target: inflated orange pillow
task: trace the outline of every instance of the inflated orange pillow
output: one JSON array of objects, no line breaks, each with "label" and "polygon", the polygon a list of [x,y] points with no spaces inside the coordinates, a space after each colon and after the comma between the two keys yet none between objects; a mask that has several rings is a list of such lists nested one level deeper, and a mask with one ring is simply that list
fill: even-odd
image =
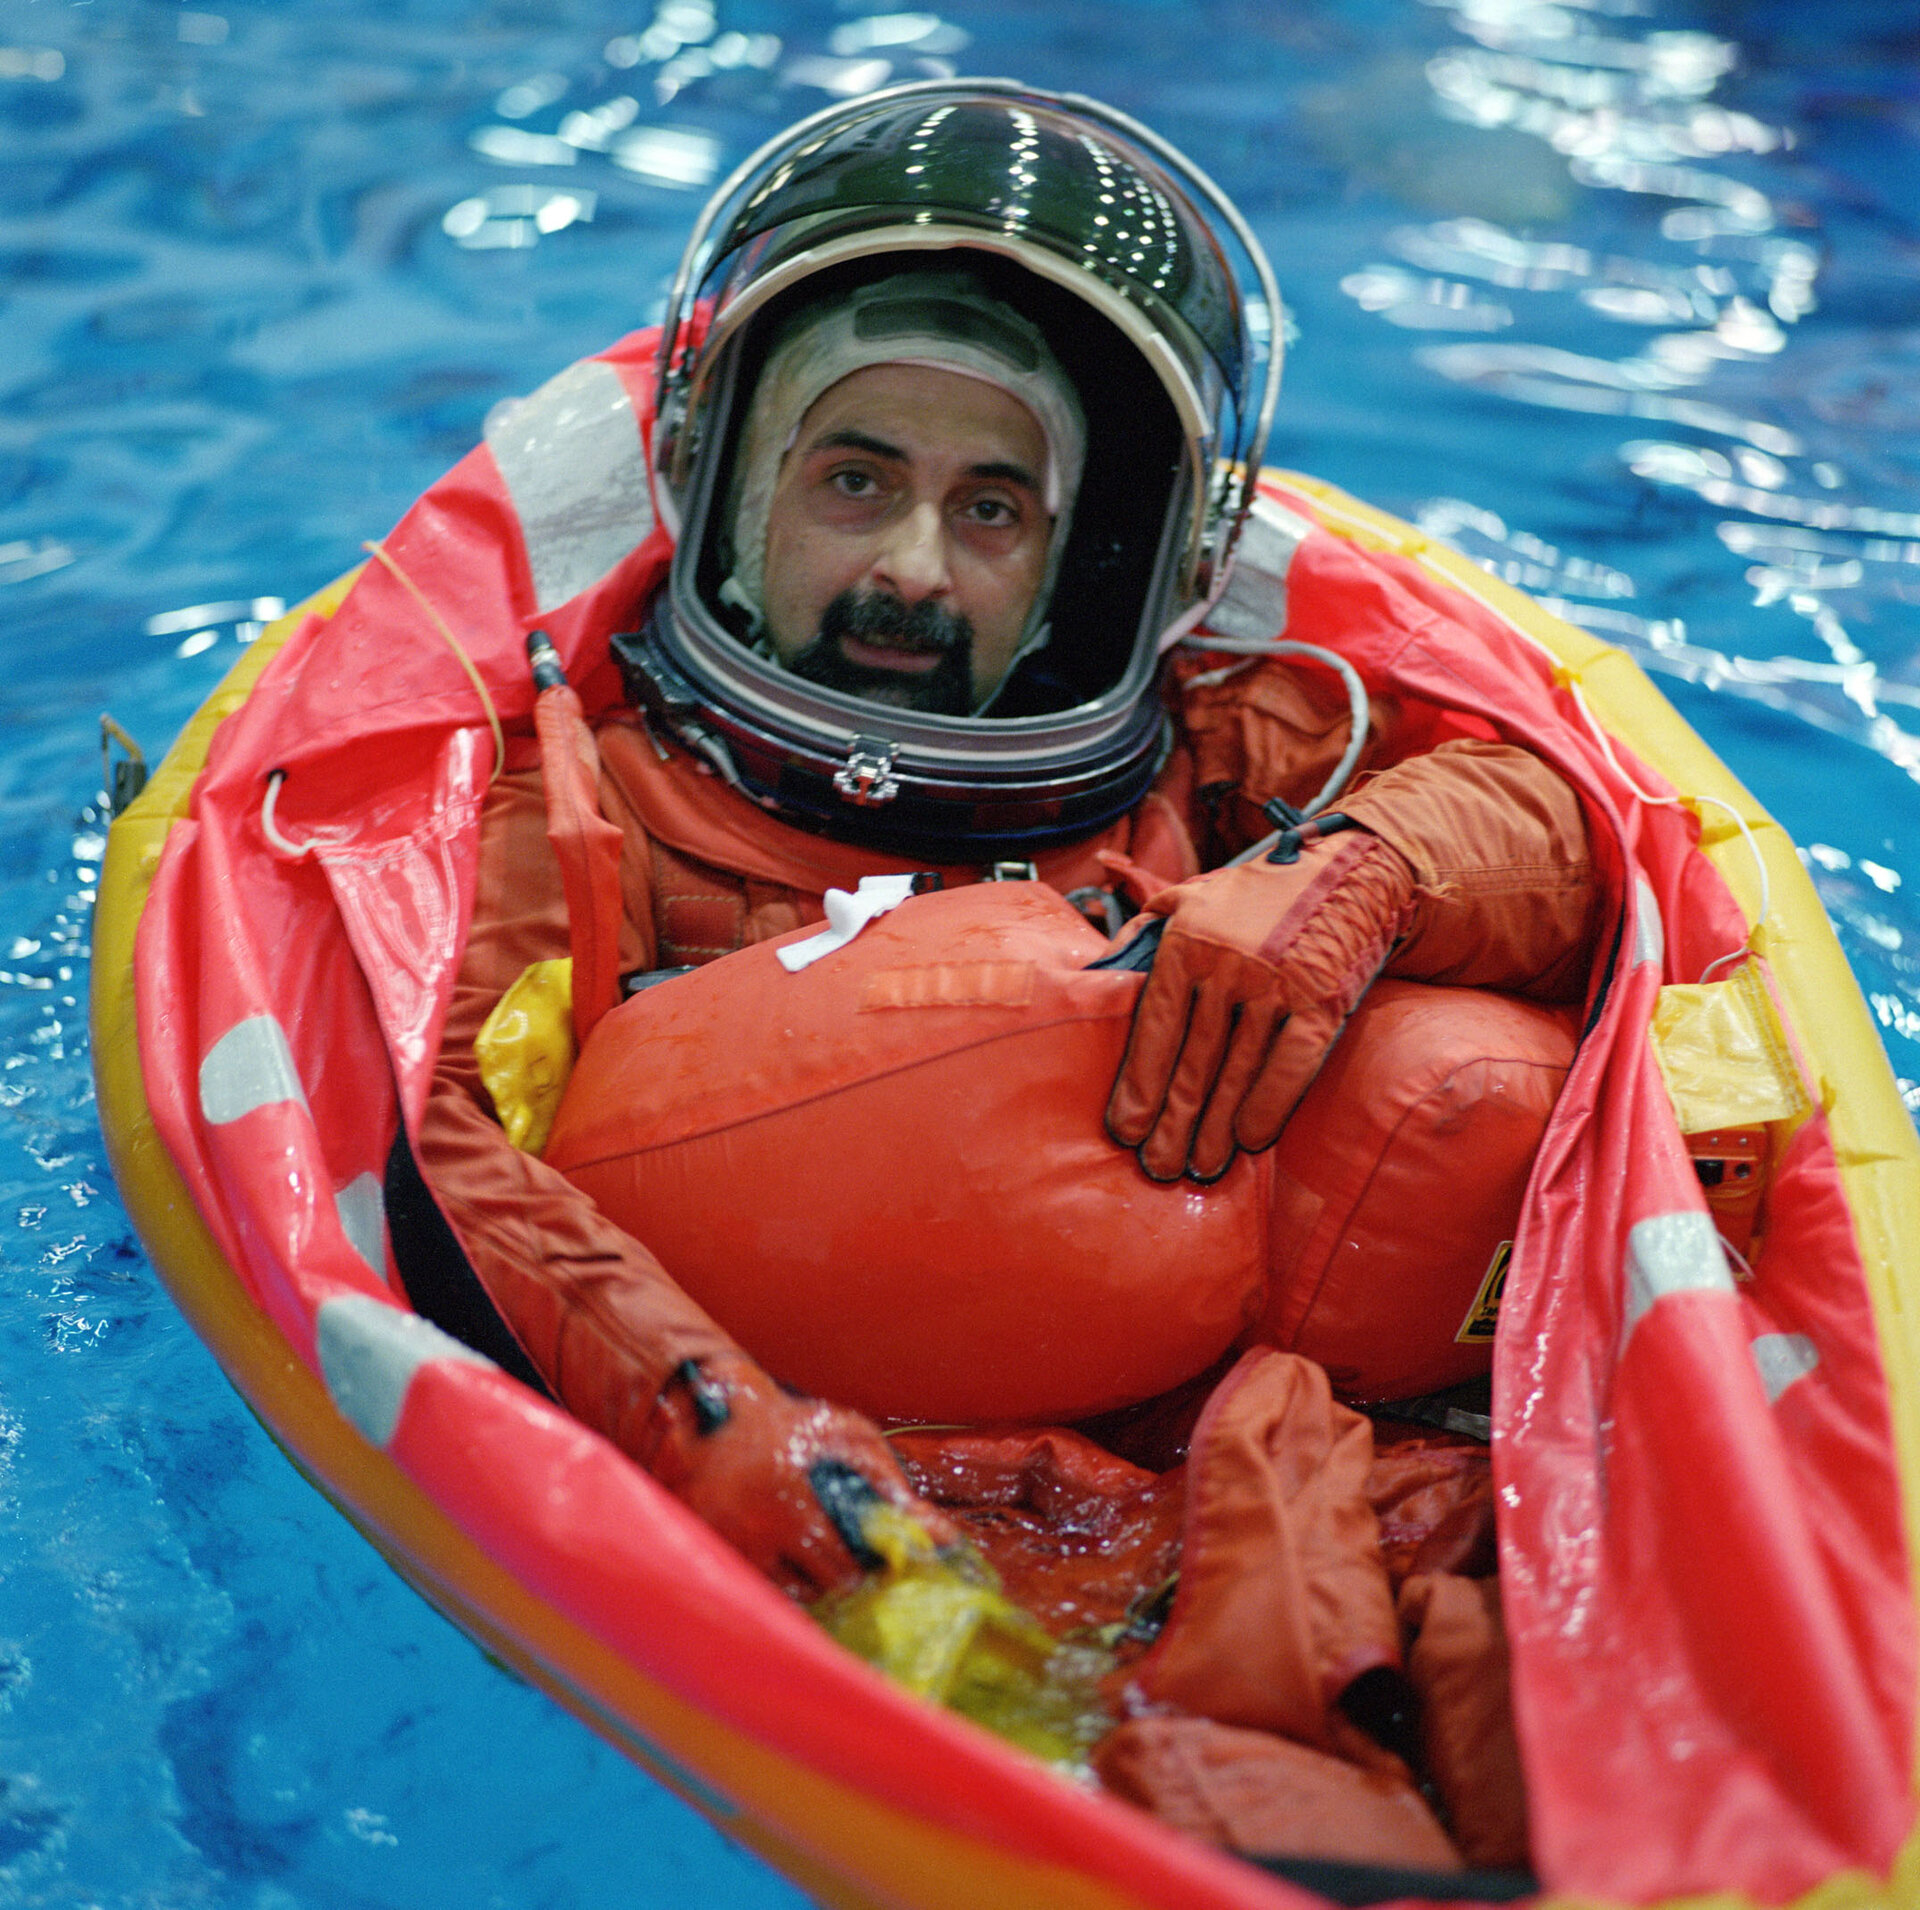
[{"label": "inflated orange pillow", "polygon": [[1338,1394],[1362,1402],[1400,1399],[1443,1389],[1487,1371],[1501,1286],[1535,1153],[1574,1052],[1573,1014],[1485,991],[1386,980],[1370,990],[1269,1158],[1271,1178],[1271,1287],[1261,1337],[1324,1365]]},{"label": "inflated orange pillow", "polygon": [[1064,1423],[1156,1395],[1201,1371],[1236,1343],[1266,1336],[1333,1365],[1342,1391],[1377,1399],[1412,1374],[1485,1368],[1486,1346],[1453,1342],[1497,1243],[1508,1237],[1552,1092],[1520,1030],[1550,1033],[1561,1070],[1571,1042],[1545,1011],[1468,991],[1382,984],[1360,1009],[1276,1151],[1238,1160],[1214,1186],[1153,1184],[1105,1135],[1101,1115],[1124,1050],[1140,977],[1085,968],[1108,946],[1063,899],[1039,884],[989,884],[915,898],[869,925],[852,944],[791,975],[762,943],[644,992],[604,1017],[579,1058],[544,1156],[654,1252],[684,1288],[784,1382],[894,1421]]},{"label": "inflated orange pillow", "polygon": [[1212,1190],[1153,1184],[1103,1133],[1102,1110],[1125,1045],[1140,976],[1085,969],[1108,945],[1063,898],[1040,884],[987,884],[913,898],[798,975],[785,972],[768,942],[640,993],[604,1017],[578,1059],[544,1156],[654,1252],[684,1289],[784,1382],[891,1420],[1064,1422],[1156,1394],[1205,1368],[1254,1323],[1266,1293],[1265,1171],[1243,1160]]}]

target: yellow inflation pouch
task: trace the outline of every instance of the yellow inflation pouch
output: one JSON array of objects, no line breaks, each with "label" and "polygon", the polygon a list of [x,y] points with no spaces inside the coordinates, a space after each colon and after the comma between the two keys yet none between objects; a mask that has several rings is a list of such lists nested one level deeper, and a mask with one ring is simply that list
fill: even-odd
[{"label": "yellow inflation pouch", "polygon": [[1763,1228],[1762,1209],[1773,1160],[1786,1135],[1808,1113],[1811,1103],[1757,963],[1749,959],[1725,981],[1664,986],[1656,1003],[1651,1033],[1654,1051],[1709,1206],[1721,1235],[1743,1259],[1751,1259]]},{"label": "yellow inflation pouch", "polygon": [[473,1044],[476,1060],[503,1129],[516,1147],[536,1155],[543,1152],[575,1059],[572,1013],[572,961],[564,958],[531,964],[511,985],[488,1016]]},{"label": "yellow inflation pouch", "polygon": [[1099,1697],[1099,1680],[1114,1664],[1113,1654],[1093,1644],[1057,1643],[1040,1624],[1000,1591],[990,1566],[967,1546],[935,1550],[918,1522],[883,1502],[866,1510],[862,1537],[884,1564],[858,1586],[823,1597],[812,1610],[829,1634],[905,1688],[956,1711],[1050,1763],[1075,1768],[1113,1721]]}]

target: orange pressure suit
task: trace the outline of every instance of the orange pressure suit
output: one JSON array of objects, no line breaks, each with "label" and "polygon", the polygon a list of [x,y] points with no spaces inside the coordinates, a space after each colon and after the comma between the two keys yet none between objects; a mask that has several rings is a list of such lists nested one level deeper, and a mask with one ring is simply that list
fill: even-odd
[{"label": "orange pressure suit", "polygon": [[[1103,1765],[1115,1787],[1224,1842],[1258,1838],[1221,1807],[1249,1731],[1282,1733],[1309,1754],[1370,1755],[1333,1702],[1367,1671],[1401,1660],[1392,1589],[1378,1566],[1352,1567],[1355,1550],[1373,1556],[1373,1512],[1358,1494],[1373,1455],[1366,1422],[1333,1401],[1318,1367],[1274,1352],[1248,1352],[1217,1387],[1200,1422],[1183,1496],[1073,1433],[908,1434],[889,1451],[860,1416],[785,1395],[649,1253],[555,1170],[508,1144],[478,1073],[473,1038],[503,991],[529,964],[569,953],[569,923],[535,744],[514,741],[484,813],[474,918],[419,1139],[422,1170],[492,1303],[556,1397],[719,1524],[754,1562],[791,1590],[818,1590],[846,1578],[851,1561],[777,1515],[792,1478],[757,1477],[744,1440],[738,1467],[705,1464],[700,1435],[710,1409],[771,1421],[770,1439],[849,1460],[874,1479],[904,1456],[920,1491],[952,1506],[997,1502],[992,1520],[1046,1524],[1048,1495],[1120,1522],[1083,1540],[1113,1548],[1131,1507],[1136,1583],[1154,1582],[1179,1550],[1183,1579],[1173,1621],[1136,1672],[1130,1703],[1214,1720],[1207,1740],[1168,1739],[1166,1718],[1124,1726]],[[1376,702],[1361,782],[1340,806],[1411,865],[1414,901],[1387,973],[1572,1002],[1584,988],[1594,929],[1595,887],[1576,798],[1528,752],[1483,738],[1437,709]],[[621,972],[703,963],[823,918],[822,893],[902,868],[899,859],[799,831],[756,808],[633,711],[597,726],[600,812],[619,832]],[[1176,664],[1169,684],[1178,742],[1155,788],[1133,812],[1091,839],[1038,855],[1038,878],[1059,892],[1106,886],[1140,901],[1223,861],[1265,831],[1263,800],[1309,801],[1345,748],[1346,700],[1315,674],[1270,659],[1223,676],[1204,659]],[[1447,1846],[1396,1781],[1363,1771],[1365,1840],[1374,1856],[1434,1866]],[[1323,1810],[1319,1774],[1287,1772],[1288,1811]],[[1334,1855],[1359,1834],[1351,1795],[1327,1814]],[[1044,1576],[1021,1575],[1013,1548],[1015,1591],[1039,1597]],[[947,887],[979,881],[983,868],[948,867]],[[770,1502],[764,1530],[752,1511],[757,1492]],[[953,1529],[918,1501],[940,1536]]]}]

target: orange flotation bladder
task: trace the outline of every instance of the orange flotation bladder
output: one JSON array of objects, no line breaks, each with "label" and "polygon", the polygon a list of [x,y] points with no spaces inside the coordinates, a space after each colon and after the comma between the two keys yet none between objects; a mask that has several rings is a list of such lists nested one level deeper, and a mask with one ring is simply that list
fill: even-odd
[{"label": "orange flotation bladder", "polygon": [[[1341,1389],[1361,1397],[1485,1369],[1486,1344],[1455,1344],[1496,1247],[1510,1232],[1552,1092],[1513,1093],[1510,1055],[1539,1090],[1572,1048],[1561,1022],[1535,1007],[1455,990],[1391,986],[1357,1016],[1276,1152],[1238,1160],[1216,1185],[1155,1184],[1105,1135],[1101,1114],[1126,1042],[1140,977],[1086,968],[1108,945],[1059,895],[1039,884],[993,884],[916,897],[869,925],[851,944],[794,974],[762,943],[639,994],[604,1018],[581,1053],[544,1156],[654,1252],[684,1288],[784,1382],[894,1421],[1063,1423],[1154,1396],[1203,1370],[1236,1343],[1265,1337],[1338,1366]],[[1381,1082],[1413,1084],[1388,1115],[1359,1119],[1343,1102]],[[1413,1135],[1406,1171],[1381,1178],[1382,1160]]]},{"label": "orange flotation bladder", "polygon": [[1576,1015],[1487,991],[1384,980],[1365,997],[1270,1156],[1270,1285],[1260,1336],[1322,1364],[1341,1397],[1362,1402],[1403,1399],[1444,1389],[1486,1372],[1504,1275],[1533,1159],[1574,1052]]}]

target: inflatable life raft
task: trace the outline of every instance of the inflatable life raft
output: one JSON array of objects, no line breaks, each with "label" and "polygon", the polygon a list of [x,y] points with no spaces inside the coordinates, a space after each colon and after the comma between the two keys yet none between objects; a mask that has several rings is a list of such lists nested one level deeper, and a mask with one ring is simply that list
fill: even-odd
[{"label": "inflatable life raft", "polygon": [[[381,1171],[398,1124],[418,1117],[472,898],[479,805],[504,735],[529,722],[525,630],[547,628],[590,709],[619,694],[605,639],[666,562],[647,458],[646,339],[562,373],[418,504],[370,566],[294,610],[251,647],[111,831],[94,930],[93,1041],[102,1122],[128,1210],[180,1306],[275,1438],[414,1585],[479,1640],[825,1904],[1266,1910],[1314,1901],[1295,1883],[1197,1845],[894,1687],[837,1645],[610,1445],[406,1307],[390,1274]],[[1284,607],[1289,564],[1332,563],[1446,608],[1449,645],[1366,618],[1325,633],[1375,690],[1427,699],[1534,748],[1583,793],[1615,904],[1607,972],[1533,1169],[1506,1277],[1492,1367],[1502,1583],[1538,1870],[1550,1895],[1644,1903],[1700,1896],[1858,1906],[1916,1902],[1914,1532],[1920,1532],[1920,1151],[1865,1008],[1789,842],[1628,661],[1410,529],[1306,479],[1274,476],[1265,488],[1293,537],[1249,534],[1243,588]],[[1680,1020],[1709,1031],[1704,1081],[1661,1063],[1652,1032]],[[1742,1044],[1759,1027],[1764,1093],[1741,1099]],[[1715,1020],[1737,975],[1749,1012]],[[405,579],[423,572],[450,581],[428,602]]]}]

